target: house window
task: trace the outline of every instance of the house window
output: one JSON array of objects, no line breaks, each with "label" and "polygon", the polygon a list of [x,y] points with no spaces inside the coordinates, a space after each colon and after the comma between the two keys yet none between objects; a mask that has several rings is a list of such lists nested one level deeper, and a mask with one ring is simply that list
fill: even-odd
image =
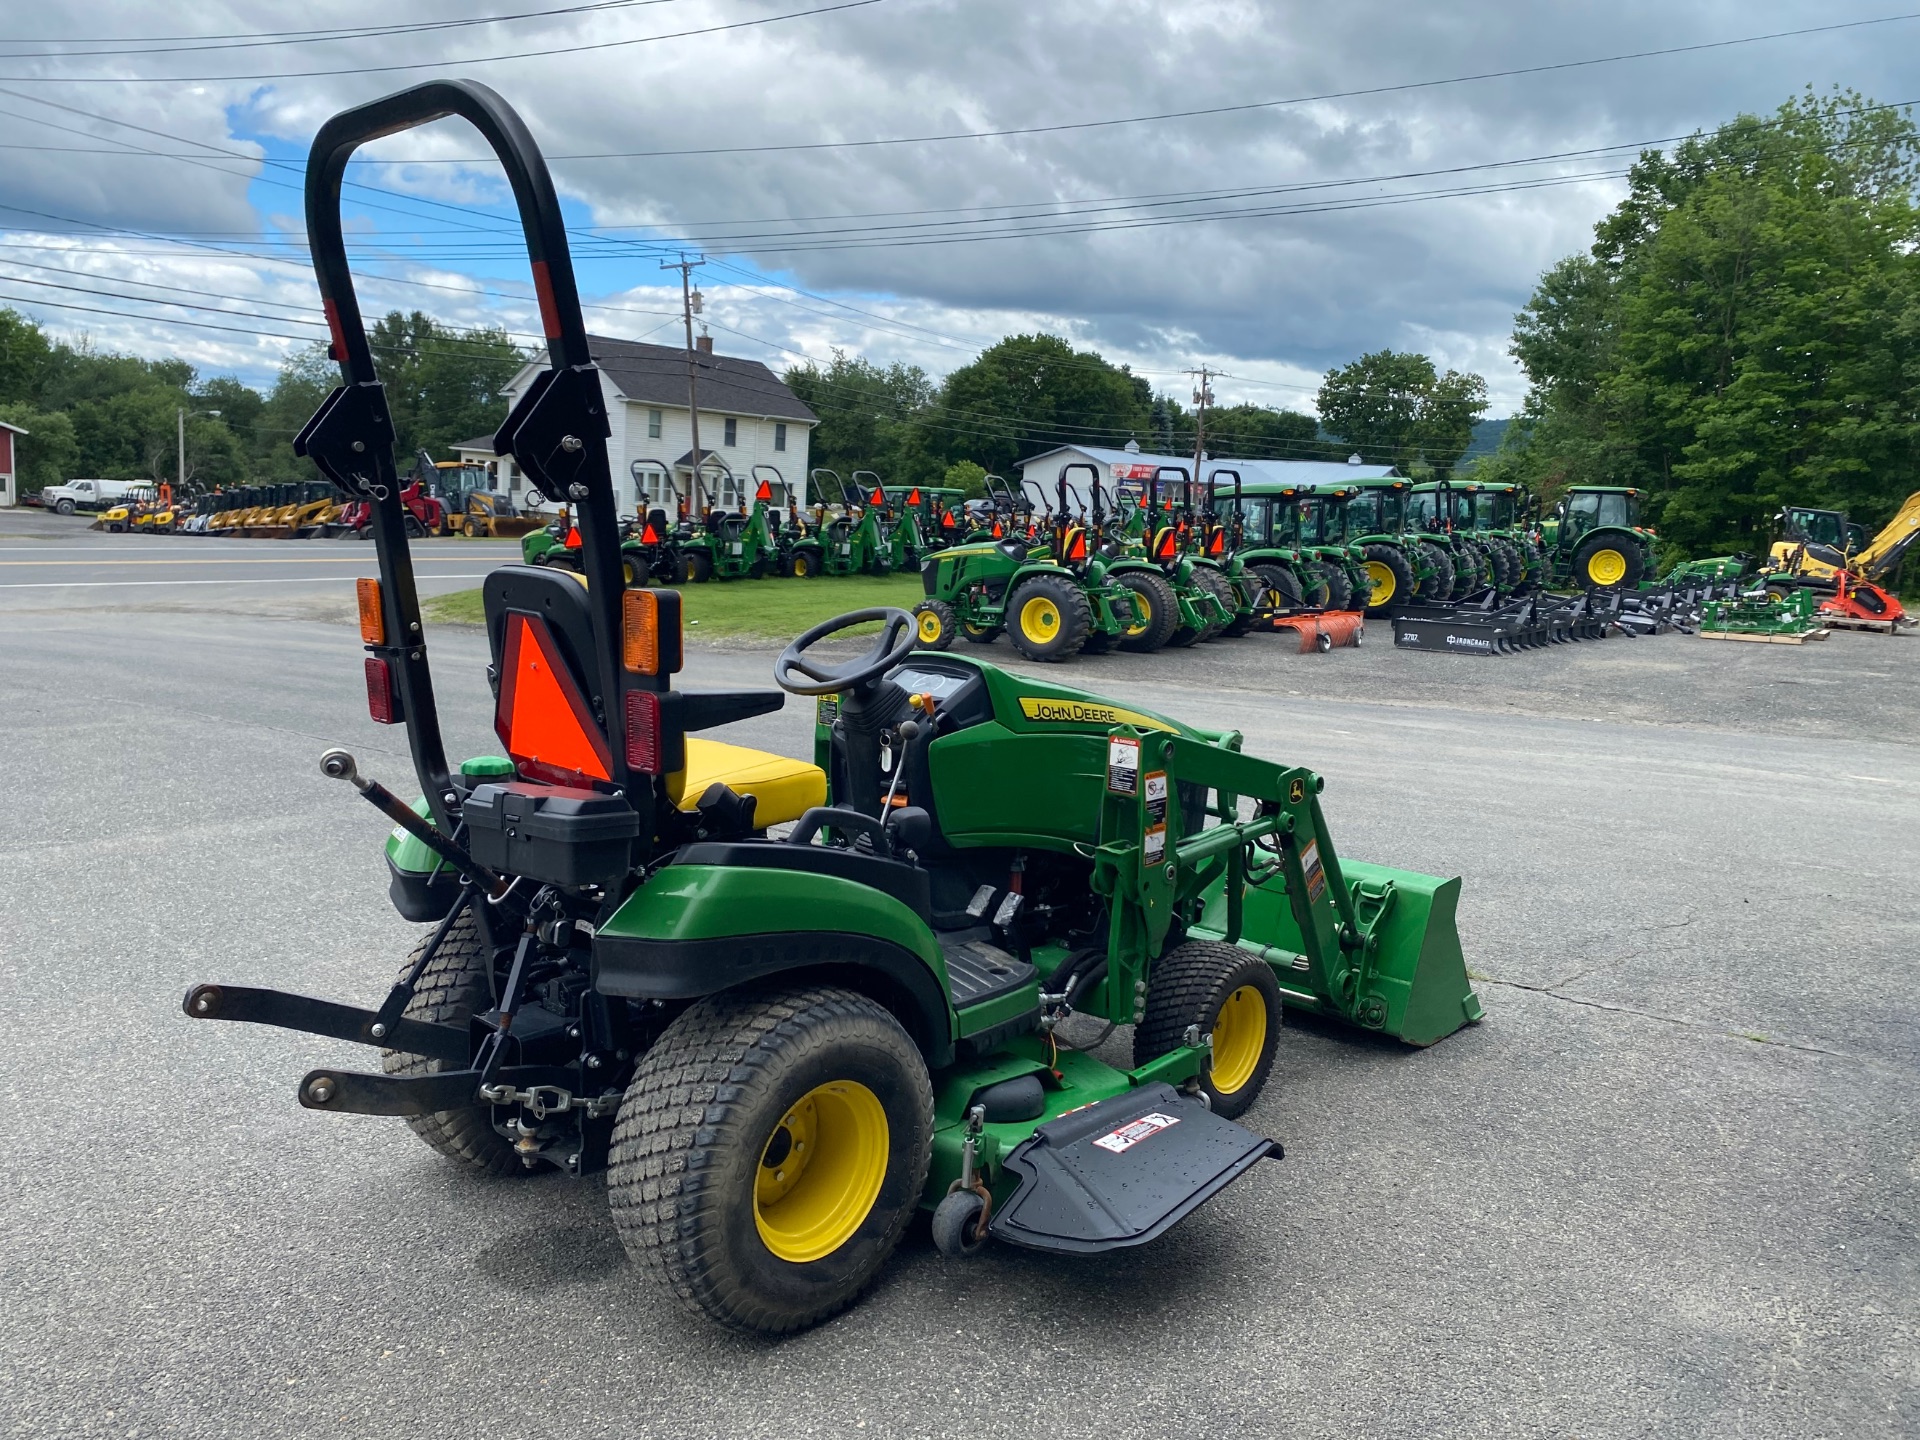
[{"label": "house window", "polygon": [[777,422],[774,427],[774,438],[773,447],[775,451],[785,452],[787,445],[787,425],[783,422]]},{"label": "house window", "polygon": [[729,447],[737,446],[737,419],[733,417],[727,417],[724,422],[724,444]]},{"label": "house window", "polygon": [[656,408],[648,410],[648,416],[647,433],[649,438],[658,439],[662,434],[662,411]]}]

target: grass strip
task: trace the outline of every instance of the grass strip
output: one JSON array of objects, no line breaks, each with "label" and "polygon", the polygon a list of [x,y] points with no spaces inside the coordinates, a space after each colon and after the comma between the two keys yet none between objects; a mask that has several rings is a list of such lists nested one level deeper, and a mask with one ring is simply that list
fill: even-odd
[{"label": "grass strip", "polygon": [[[862,576],[718,581],[682,587],[684,632],[687,637],[744,637],[786,640],[823,621],[859,609],[886,606],[909,610],[925,595],[918,575]],[[423,599],[423,611],[430,622],[475,625],[484,623],[481,592],[476,588]]]}]

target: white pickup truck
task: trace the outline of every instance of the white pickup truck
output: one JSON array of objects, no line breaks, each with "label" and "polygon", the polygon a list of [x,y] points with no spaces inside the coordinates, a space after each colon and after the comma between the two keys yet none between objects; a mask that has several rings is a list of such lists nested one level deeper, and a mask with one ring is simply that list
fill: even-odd
[{"label": "white pickup truck", "polygon": [[44,508],[65,515],[73,514],[77,510],[101,510],[127,498],[130,492],[145,486],[151,490],[150,482],[124,481],[101,479],[79,479],[43,488],[40,499]]}]

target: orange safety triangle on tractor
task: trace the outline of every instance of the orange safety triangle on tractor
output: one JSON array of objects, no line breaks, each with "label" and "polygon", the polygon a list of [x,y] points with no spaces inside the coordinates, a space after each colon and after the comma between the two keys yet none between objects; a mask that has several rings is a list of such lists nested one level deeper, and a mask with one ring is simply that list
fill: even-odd
[{"label": "orange safety triangle on tractor", "polygon": [[754,497],[756,502],[772,502],[772,493],[770,483],[762,480],[759,484]]},{"label": "orange safety triangle on tractor", "polygon": [[607,739],[595,721],[580,687],[560,655],[558,645],[544,619],[510,611],[506,630],[500,691],[494,729],[517,766],[529,777],[567,785],[612,778],[612,759]]}]

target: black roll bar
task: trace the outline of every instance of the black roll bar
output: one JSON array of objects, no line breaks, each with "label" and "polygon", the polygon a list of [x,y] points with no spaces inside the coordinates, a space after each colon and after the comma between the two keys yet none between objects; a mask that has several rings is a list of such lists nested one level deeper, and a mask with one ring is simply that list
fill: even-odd
[{"label": "black roll bar", "polygon": [[495,453],[512,456],[542,494],[570,503],[581,537],[598,670],[615,783],[637,807],[650,804],[651,785],[634,786],[626,765],[624,690],[667,688],[666,677],[624,676],[619,662],[622,580],[616,505],[605,440],[610,433],[599,376],[590,353],[561,210],[544,158],[520,117],[494,90],[475,81],[431,81],[341,113],[323,124],[310,149],[304,207],[314,268],[342,382],[295,439],[295,453],[311,458],[342,492],[367,500],[380,573],[387,644],[376,649],[395,674],[415,769],[437,824],[449,830],[455,801],[434,699],[396,472],[393,426],[358,304],[343,235],[340,195],[345,168],[355,151],[370,141],[456,115],[471,123],[501,162],[516,201],[552,367],[538,377],[495,434]]}]

